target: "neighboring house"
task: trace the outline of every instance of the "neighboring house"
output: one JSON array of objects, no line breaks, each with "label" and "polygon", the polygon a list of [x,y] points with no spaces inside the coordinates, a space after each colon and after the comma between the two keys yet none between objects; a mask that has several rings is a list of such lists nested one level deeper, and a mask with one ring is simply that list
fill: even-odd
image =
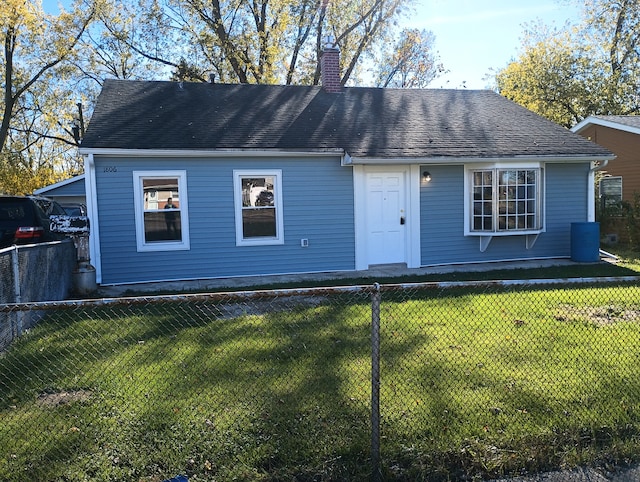
[{"label": "neighboring house", "polygon": [[83,174],[59,182],[34,191],[34,194],[48,197],[56,201],[61,204],[86,204],[85,187],[85,175]]},{"label": "neighboring house", "polygon": [[[490,91],[340,88],[336,72],[323,66],[323,86],[232,85],[106,80],[79,152],[84,155],[93,260],[99,284],[110,284],[274,274],[363,270],[372,265],[400,263],[410,268],[448,264],[570,257],[571,222],[593,221],[593,165],[613,158],[611,152],[543,118]],[[337,62],[337,51],[324,53],[322,62]],[[165,210],[169,196],[174,204]]]},{"label": "neighboring house", "polygon": [[617,116],[590,116],[575,126],[571,130],[610,150],[617,156],[615,160],[610,161],[602,170],[608,175],[601,183],[600,195],[605,197],[601,200],[609,205],[620,201],[633,202],[635,193],[640,194],[640,116]]}]

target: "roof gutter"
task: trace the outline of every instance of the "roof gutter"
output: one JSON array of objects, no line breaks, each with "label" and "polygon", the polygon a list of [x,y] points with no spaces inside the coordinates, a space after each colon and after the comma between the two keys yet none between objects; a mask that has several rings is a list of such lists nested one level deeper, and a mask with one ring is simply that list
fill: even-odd
[{"label": "roof gutter", "polygon": [[341,163],[345,166],[361,164],[405,164],[436,165],[465,164],[495,162],[511,162],[515,161],[524,162],[540,161],[549,162],[589,162],[615,159],[615,156],[608,157],[583,155],[569,156],[522,156],[500,157],[496,156],[482,157],[447,157],[443,156],[435,157],[406,157],[402,156],[392,157],[353,157],[342,148],[293,150],[281,149],[217,149],[203,150],[181,149],[131,149],[109,148],[81,148],[77,151],[83,156],[96,155],[118,157],[197,157],[216,158],[267,157],[332,157],[337,156],[341,157]]},{"label": "roof gutter", "polygon": [[253,157],[307,157],[311,156],[316,157],[333,157],[338,156],[342,158],[345,154],[344,149],[321,149],[299,150],[273,149],[218,149],[204,150],[182,149],[131,149],[109,148],[84,148],[80,147],[78,151],[82,156],[95,155],[118,157],[178,157],[237,158],[250,156]]},{"label": "roof gutter", "polygon": [[594,164],[589,171],[587,178],[588,178],[587,183],[587,194],[588,192],[587,201],[587,220],[590,222],[595,222],[596,218],[595,207],[596,203],[595,194],[595,172],[604,169],[609,163],[610,159],[602,159],[598,164]]},{"label": "roof gutter", "polygon": [[589,155],[563,156],[524,156],[498,157],[494,156],[484,157],[391,157],[387,158],[375,157],[353,157],[346,153],[343,159],[343,165],[374,164],[372,165],[389,164],[402,164],[439,165],[454,165],[486,163],[511,162],[535,162],[558,163],[589,162],[607,162],[615,158],[613,155],[608,157]]},{"label": "roof gutter", "polygon": [[596,116],[589,116],[579,123],[570,129],[573,133],[580,133],[588,127],[592,125],[600,126],[631,133],[636,134],[640,134],[640,128],[609,120],[599,118]]}]

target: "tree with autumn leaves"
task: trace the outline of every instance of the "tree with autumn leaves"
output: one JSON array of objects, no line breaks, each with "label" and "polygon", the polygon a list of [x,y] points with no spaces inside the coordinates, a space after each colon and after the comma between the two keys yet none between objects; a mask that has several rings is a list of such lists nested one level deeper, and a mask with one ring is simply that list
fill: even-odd
[{"label": "tree with autumn leaves", "polygon": [[[68,93],[60,80],[65,77],[65,63],[70,57],[91,21],[94,11],[78,9],[55,16],[46,15],[38,2],[19,0],[4,0],[0,5],[0,37],[2,41],[3,51],[0,76],[2,88],[0,128],[0,191],[23,193],[57,179],[56,172],[73,156],[69,153],[74,146],[73,137],[65,134],[68,118],[72,113],[66,101]],[[71,171],[75,167],[66,165]]]},{"label": "tree with autumn leaves", "polygon": [[[207,82],[212,78],[221,83],[293,84],[314,85],[320,83],[319,57],[328,37],[341,51],[342,83],[361,83],[365,61],[371,59],[382,42],[392,36],[398,19],[408,12],[414,0],[244,0],[108,0],[112,7],[109,14],[99,17],[102,40],[96,43],[99,59],[112,58],[114,44],[130,53],[137,63],[154,64],[156,69],[169,71],[174,80]],[[112,75],[115,69],[108,69]]]},{"label": "tree with autumn leaves", "polygon": [[[156,80],[211,81],[228,83],[319,84],[319,55],[328,38],[341,50],[341,80],[344,85],[376,85],[382,87],[423,88],[444,71],[431,32],[417,29],[397,30],[400,18],[410,12],[414,0],[171,0],[72,0],[67,9],[54,14],[44,12],[40,0],[4,0],[0,5],[0,31],[3,47],[0,75],[3,93],[0,103],[0,192],[24,193],[82,171],[76,151],[82,127],[79,117],[90,118],[92,106],[105,78]],[[563,125],[570,126],[590,114],[638,112],[640,67],[638,46],[640,6],[636,0],[588,0],[584,5],[584,24],[560,31],[535,25],[526,31],[520,56],[496,74],[496,89],[503,95]]]},{"label": "tree with autumn leaves", "polygon": [[320,78],[318,57],[327,37],[342,50],[342,83],[359,84],[366,73],[364,64],[374,57],[378,45],[393,37],[398,18],[407,12],[414,0],[191,0],[75,0],[67,10],[55,15],[45,13],[39,0],[5,0],[0,6],[0,30],[4,44],[2,117],[0,132],[0,191],[24,193],[78,171],[74,153],[78,139],[73,126],[81,105],[87,118],[104,78],[139,79],[164,79],[237,83],[319,84]]},{"label": "tree with autumn leaves", "polygon": [[376,83],[377,87],[412,88],[426,88],[430,82],[446,71],[435,48],[435,37],[432,32],[422,29],[404,29],[396,42],[389,44],[389,48],[383,50],[381,59],[375,63]]},{"label": "tree with autumn leaves", "polygon": [[499,93],[563,126],[571,127],[590,115],[627,115],[640,113],[640,3],[636,0],[581,0],[579,4],[583,9],[583,21],[581,25],[567,26],[560,30],[537,24],[531,25],[525,32],[519,56],[496,74],[496,85]]}]

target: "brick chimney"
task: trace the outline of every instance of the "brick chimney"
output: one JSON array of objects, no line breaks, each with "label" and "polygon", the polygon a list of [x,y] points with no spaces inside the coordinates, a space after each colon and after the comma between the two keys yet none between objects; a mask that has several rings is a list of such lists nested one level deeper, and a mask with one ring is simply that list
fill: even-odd
[{"label": "brick chimney", "polygon": [[334,40],[330,37],[326,37],[324,46],[320,61],[321,75],[321,82],[325,91],[331,93],[338,93],[342,92],[341,78],[340,73],[340,49],[334,44]]}]

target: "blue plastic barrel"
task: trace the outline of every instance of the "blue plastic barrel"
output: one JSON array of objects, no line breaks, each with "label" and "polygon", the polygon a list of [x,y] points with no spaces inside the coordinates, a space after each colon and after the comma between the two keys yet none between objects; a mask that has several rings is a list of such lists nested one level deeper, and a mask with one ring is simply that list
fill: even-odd
[{"label": "blue plastic barrel", "polygon": [[600,245],[600,224],[597,222],[576,222],[571,224],[571,260],[577,262],[598,262],[600,259],[599,253]]}]

